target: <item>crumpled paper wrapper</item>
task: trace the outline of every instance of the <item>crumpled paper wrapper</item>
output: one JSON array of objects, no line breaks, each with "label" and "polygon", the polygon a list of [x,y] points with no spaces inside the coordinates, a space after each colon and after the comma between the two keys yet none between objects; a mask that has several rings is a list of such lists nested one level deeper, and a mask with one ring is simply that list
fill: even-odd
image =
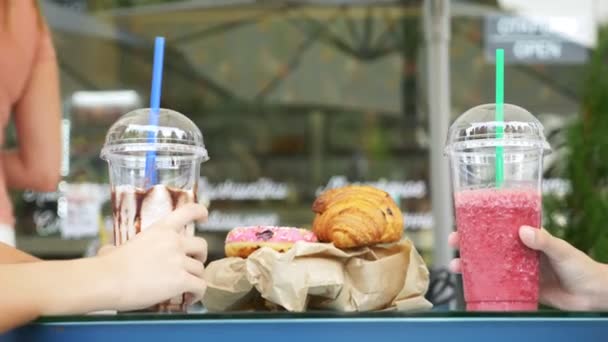
[{"label": "crumpled paper wrapper", "polygon": [[266,310],[285,310],[295,312],[302,312],[308,310],[329,310],[347,312],[390,310],[412,311],[429,309],[433,305],[424,298],[429,284],[429,272],[423,260],[409,239],[387,246],[377,246],[345,251],[337,248],[332,244],[298,242],[287,253],[280,253],[268,248],[260,248],[246,259],[238,258],[225,258],[210,263],[205,272],[208,289],[201,303],[211,312]]}]

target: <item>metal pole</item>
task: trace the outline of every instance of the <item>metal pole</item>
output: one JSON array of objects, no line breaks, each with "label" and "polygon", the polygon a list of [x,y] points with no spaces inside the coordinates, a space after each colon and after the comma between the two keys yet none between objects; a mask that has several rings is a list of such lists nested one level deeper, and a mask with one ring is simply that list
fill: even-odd
[{"label": "metal pole", "polygon": [[431,174],[430,181],[432,208],[434,223],[434,256],[433,264],[435,268],[446,268],[452,257],[452,252],[447,243],[447,237],[453,229],[453,212],[449,166],[447,160],[442,153],[450,122],[451,111],[450,100],[449,51],[450,29],[450,0],[425,0],[423,5],[427,58],[428,85],[427,94],[429,105],[429,127],[431,139],[430,150],[430,162]]}]

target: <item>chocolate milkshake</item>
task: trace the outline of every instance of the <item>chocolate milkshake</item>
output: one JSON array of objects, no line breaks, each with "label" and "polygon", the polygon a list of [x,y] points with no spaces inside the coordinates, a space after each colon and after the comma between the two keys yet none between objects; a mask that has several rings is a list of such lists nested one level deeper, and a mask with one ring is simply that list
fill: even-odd
[{"label": "chocolate milkshake", "polygon": [[[184,190],[167,187],[163,185],[157,185],[146,190],[127,185],[122,185],[114,188],[112,192],[112,207],[114,219],[114,232],[115,244],[119,245],[134,237],[138,233],[144,230],[157,221],[161,219],[174,210],[186,204],[197,202],[194,190]],[[194,224],[190,224],[184,228],[185,234],[194,235]]]},{"label": "chocolate milkshake", "polygon": [[[112,206],[114,221],[114,241],[117,246],[125,242],[163,218],[172,211],[186,204],[196,202],[195,191],[170,188],[164,185],[157,185],[146,190],[127,185],[122,185],[114,188],[112,192]],[[186,311],[184,294],[145,310],[159,312],[181,312]],[[184,226],[183,233],[192,236],[194,235],[194,223]]]},{"label": "chocolate milkshake", "polygon": [[[102,158],[108,161],[109,166],[115,244],[121,245],[183,205],[197,201],[197,186],[200,175],[200,164],[209,159],[204,145],[202,134],[193,122],[181,114],[167,109],[160,109],[157,126],[149,125],[149,109],[139,109],[125,115],[111,127],[106,137],[106,142],[101,154]],[[187,307],[184,294],[144,311],[167,312],[187,312]],[[150,177],[146,165],[147,157],[151,152],[155,155],[153,167],[154,177]],[[189,224],[183,228],[183,234],[194,235],[194,224]],[[151,185],[151,178],[156,182]]]}]

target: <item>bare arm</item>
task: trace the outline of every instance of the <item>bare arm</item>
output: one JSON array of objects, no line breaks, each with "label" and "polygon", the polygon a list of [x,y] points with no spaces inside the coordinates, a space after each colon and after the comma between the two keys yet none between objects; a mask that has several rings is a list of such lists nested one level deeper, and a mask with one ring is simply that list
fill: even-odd
[{"label": "bare arm", "polygon": [[[596,262],[588,256],[565,241],[555,237],[545,230],[526,227],[521,227],[519,231],[519,237],[526,246],[541,253],[540,266],[539,298],[541,303],[563,310],[586,311],[603,311],[608,310],[608,265]],[[449,242],[454,248],[459,246],[459,234],[455,232],[449,236]],[[454,259],[449,267],[455,272],[460,273],[461,269],[461,259]]]},{"label": "bare arm", "polygon": [[192,204],[181,207],[125,244],[107,251],[104,255],[91,258],[66,261],[45,261],[15,264],[0,264],[0,333],[24,324],[42,315],[58,315],[79,314],[100,310],[135,310],[145,308],[187,292],[196,300],[200,300],[204,294],[206,287],[203,277],[207,248],[206,242],[202,238],[185,236],[181,231],[185,225],[193,221],[206,218],[207,212],[205,206]]},{"label": "bare arm", "polygon": [[0,243],[0,264],[12,264],[28,262],[40,261],[40,259],[19,250],[3,243]]},{"label": "bare arm", "polygon": [[42,34],[36,63],[33,68],[23,96],[18,102],[15,108],[15,123],[17,130],[19,147],[14,150],[6,150],[2,152],[2,166],[5,173],[8,186],[17,189],[29,189],[39,191],[54,191],[60,176],[61,148],[60,124],[61,110],[57,64],[50,37],[46,28]]},{"label": "bare arm", "polygon": [[83,313],[95,310],[105,309],[110,305],[117,302],[118,298],[114,289],[119,288],[112,284],[112,271],[101,258],[93,258],[68,261],[49,261],[23,264],[7,265],[0,265],[0,282],[2,289],[0,296],[0,332],[4,332],[34,319],[41,315],[53,315]]}]

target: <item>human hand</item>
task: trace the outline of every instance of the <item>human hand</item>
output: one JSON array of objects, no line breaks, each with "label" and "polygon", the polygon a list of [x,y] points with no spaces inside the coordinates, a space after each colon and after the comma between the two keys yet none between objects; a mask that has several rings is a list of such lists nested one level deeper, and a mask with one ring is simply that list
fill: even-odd
[{"label": "human hand", "polygon": [[[608,266],[597,262],[565,241],[552,236],[545,229],[536,229],[524,226],[520,228],[519,233],[520,240],[528,247],[541,252],[540,257],[540,270],[539,299],[541,303],[563,310],[585,311],[590,310],[600,310],[608,308],[608,292],[604,288],[608,288]],[[461,273],[461,262],[458,258],[451,261],[450,268],[455,273]],[[459,245],[458,234],[454,231],[449,237],[449,244],[456,249]]]},{"label": "human hand", "polygon": [[207,255],[207,242],[200,237],[186,236],[179,232],[184,226],[195,220],[204,220],[207,216],[207,209],[201,204],[190,204],[179,208],[166,217],[122,245],[117,247],[106,246],[100,250],[97,257],[105,266],[105,271],[112,276],[113,291],[117,294],[114,308],[119,311],[142,309],[159,303],[184,293],[188,294],[190,304],[200,300],[205,293],[206,285],[203,279],[204,265]]}]

